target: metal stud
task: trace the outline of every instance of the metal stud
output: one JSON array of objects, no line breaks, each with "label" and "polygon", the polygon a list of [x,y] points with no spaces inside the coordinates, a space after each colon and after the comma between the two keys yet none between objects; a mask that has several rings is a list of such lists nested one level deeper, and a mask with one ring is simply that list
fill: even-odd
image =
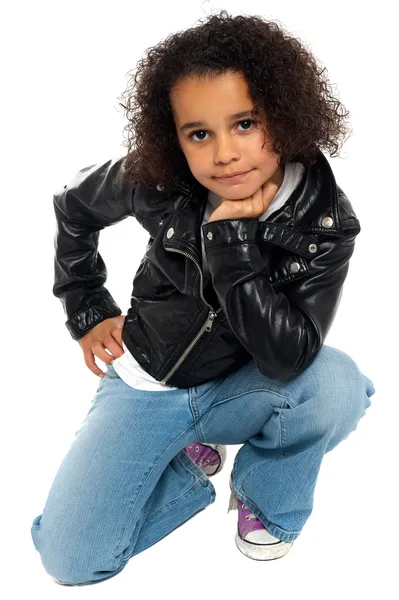
[{"label": "metal stud", "polygon": [[163,222],[163,218],[159,223],[159,226],[162,226],[164,221]]},{"label": "metal stud", "polygon": [[333,226],[334,222],[332,218],[328,216],[324,218],[323,217],[322,223],[322,227],[327,228],[329,228]]},{"label": "metal stud", "polygon": [[158,191],[162,191],[164,189],[162,185],[158,184],[156,187],[156,188]]},{"label": "metal stud", "polygon": [[208,232],[207,237],[210,241],[211,240],[213,239],[213,235],[212,232]]},{"label": "metal stud", "polygon": [[311,244],[310,244],[308,248],[309,252],[314,253],[317,251],[317,245],[313,243]]},{"label": "metal stud", "polygon": [[297,262],[292,262],[289,267],[291,272],[293,273],[297,273],[300,269],[300,264]]},{"label": "metal stud", "polygon": [[167,234],[167,238],[170,239],[174,234],[174,230],[175,229],[172,228],[168,229]]}]

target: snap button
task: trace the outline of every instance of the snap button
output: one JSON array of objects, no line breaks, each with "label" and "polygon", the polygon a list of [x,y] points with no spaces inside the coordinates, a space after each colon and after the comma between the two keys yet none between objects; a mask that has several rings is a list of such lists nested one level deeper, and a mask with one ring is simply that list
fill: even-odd
[{"label": "snap button", "polygon": [[297,273],[300,269],[300,264],[298,262],[295,262],[291,263],[289,268],[292,273]]},{"label": "snap button", "polygon": [[175,229],[171,228],[169,229],[168,229],[167,233],[167,237],[168,239],[172,237],[174,234],[174,230]]},{"label": "snap button", "polygon": [[322,226],[326,228],[329,228],[333,226],[334,222],[332,218],[330,217],[325,217],[322,221]]},{"label": "snap button", "polygon": [[313,243],[309,245],[309,249],[308,247],[309,252],[314,253],[317,251],[317,245]]},{"label": "snap button", "polygon": [[156,188],[158,191],[162,191],[164,189],[162,185],[158,184],[156,187]]},{"label": "snap button", "polygon": [[208,232],[207,237],[210,241],[211,240],[213,239],[213,234],[210,232]]}]

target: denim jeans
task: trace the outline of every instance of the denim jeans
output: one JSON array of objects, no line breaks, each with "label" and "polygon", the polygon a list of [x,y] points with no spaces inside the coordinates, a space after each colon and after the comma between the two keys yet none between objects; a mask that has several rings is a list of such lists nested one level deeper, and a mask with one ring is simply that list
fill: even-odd
[{"label": "denim jeans", "polygon": [[324,345],[315,359],[305,370],[289,382],[273,380],[261,374],[253,360],[231,375],[185,389],[170,390],[166,392],[137,390],[124,383],[109,364],[99,385],[89,410],[58,470],[42,513],[33,520],[31,534],[45,570],[60,582],[78,585],[93,583],[112,577],[124,568],[129,559],[153,545],[215,501],[215,488],[209,479],[182,449],[190,443],[242,444],[235,457],[232,474],[234,493],[261,521],[270,533],[282,540],[292,541],[297,538],[311,513],[316,481],[323,456],[353,431],[371,403],[370,398],[375,391],[372,381],[363,374],[352,358],[340,350]]}]

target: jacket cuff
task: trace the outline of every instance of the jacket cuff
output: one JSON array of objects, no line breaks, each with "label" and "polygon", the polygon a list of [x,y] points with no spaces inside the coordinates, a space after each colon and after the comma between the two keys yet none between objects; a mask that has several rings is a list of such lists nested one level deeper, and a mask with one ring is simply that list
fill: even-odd
[{"label": "jacket cuff", "polygon": [[202,225],[204,241],[204,246],[206,251],[223,246],[230,246],[233,244],[239,244],[247,242],[251,242],[256,244],[258,236],[259,226],[259,220],[252,218],[242,218],[238,219],[230,219],[218,220]]},{"label": "jacket cuff", "polygon": [[106,319],[109,318],[121,315],[122,311],[112,298],[113,297],[99,297],[91,300],[90,304],[86,305],[81,309],[73,314],[65,324],[73,339],[78,340],[91,330],[95,326]]},{"label": "jacket cuff", "polygon": [[204,241],[209,270],[216,290],[223,294],[221,288],[227,286],[229,289],[238,282],[247,280],[263,272],[267,272],[267,266],[263,260],[258,246],[258,220],[249,218],[214,221],[203,225]]}]

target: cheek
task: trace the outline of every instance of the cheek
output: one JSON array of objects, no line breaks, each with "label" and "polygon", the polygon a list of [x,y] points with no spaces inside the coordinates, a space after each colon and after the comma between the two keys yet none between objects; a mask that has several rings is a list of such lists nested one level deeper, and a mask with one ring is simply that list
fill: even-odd
[{"label": "cheek", "polygon": [[188,164],[193,174],[200,175],[204,168],[204,167],[202,163],[198,156],[198,155],[191,154],[190,156],[190,153],[185,153],[185,156]]},{"label": "cheek", "polygon": [[272,149],[271,143],[269,139],[266,139],[262,149],[262,142],[259,147],[258,157],[260,162],[266,169],[277,168],[278,164],[278,156]]},{"label": "cheek", "polygon": [[268,135],[261,131],[260,134],[259,141],[259,145],[260,151],[263,155],[267,155],[274,156],[274,152],[272,150],[272,138]]}]

